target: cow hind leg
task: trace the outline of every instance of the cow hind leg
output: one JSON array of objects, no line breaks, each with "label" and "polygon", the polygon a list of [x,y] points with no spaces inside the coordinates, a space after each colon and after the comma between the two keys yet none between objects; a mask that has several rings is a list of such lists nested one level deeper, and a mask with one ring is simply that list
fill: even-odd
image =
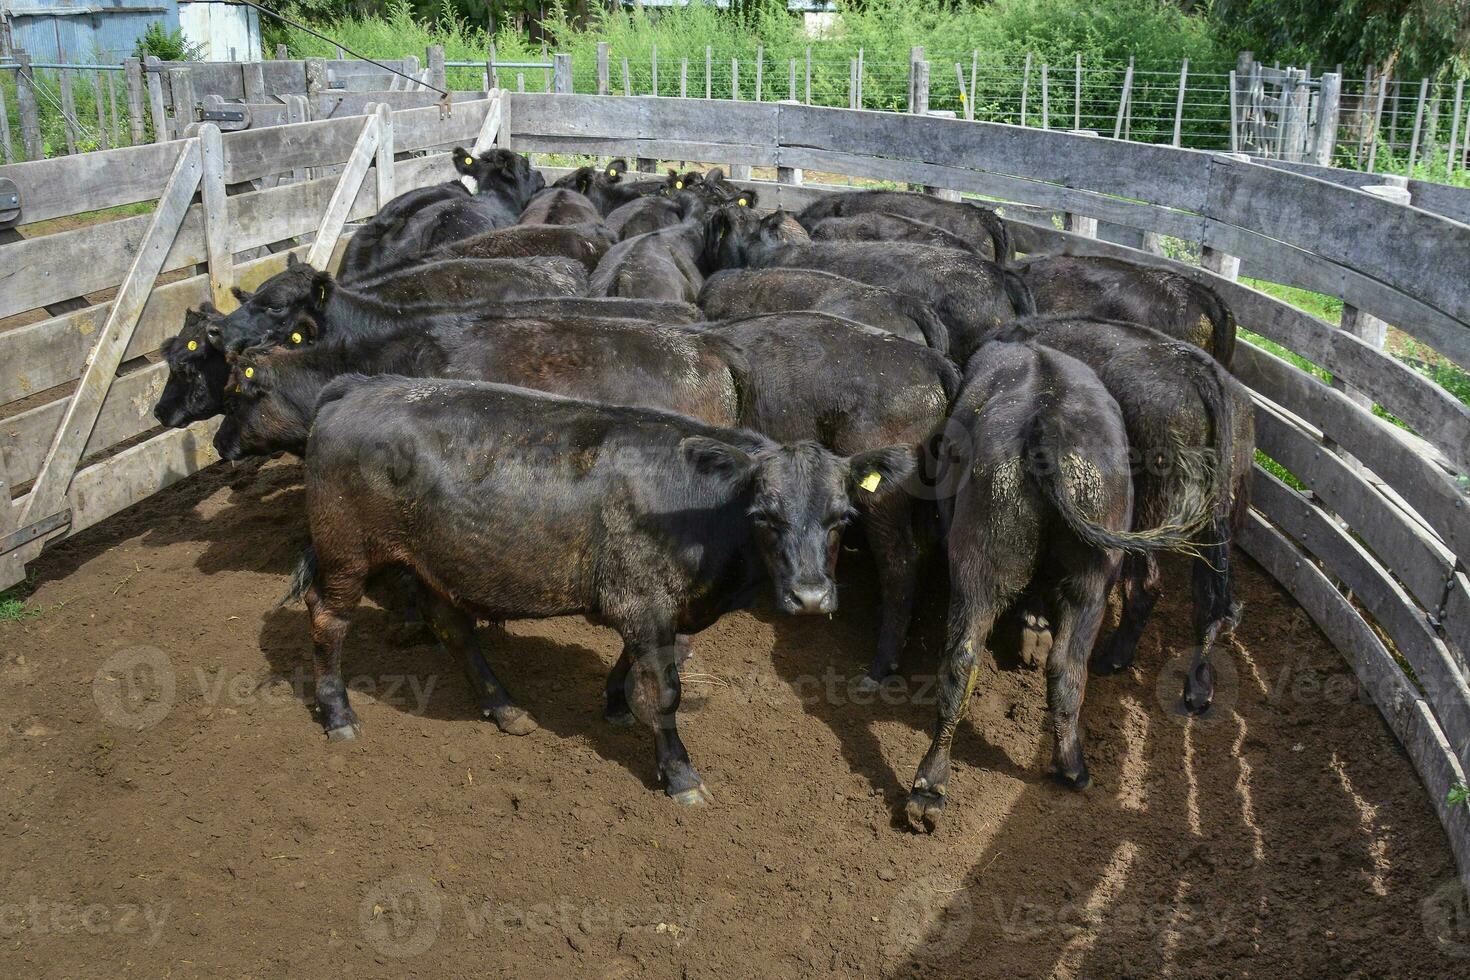
[{"label": "cow hind leg", "polygon": [[1123,602],[1122,615],[1118,626],[1092,659],[1092,671],[1102,675],[1122,673],[1130,669],[1134,661],[1138,644],[1153,609],[1161,593],[1160,574],[1156,558],[1151,554],[1129,554],[1124,557],[1120,580]]},{"label": "cow hind leg", "polygon": [[919,767],[905,806],[906,819],[913,831],[933,833],[946,807],[952,739],[979,677],[977,651],[985,646],[1001,604],[988,597],[980,603],[954,592],[951,597],[949,639],[939,668],[937,687],[938,711],[932,743]]},{"label": "cow hind leg", "polygon": [[423,598],[423,606],[428,625],[445,649],[460,658],[482,716],[494,721],[500,731],[519,736],[525,735],[539,727],[526,711],[514,703],[504,685],[495,674],[485,659],[474,634],[475,620],[467,614],[426,589]]},{"label": "cow hind leg", "polygon": [[1214,680],[1209,658],[1211,649],[1221,633],[1233,632],[1238,619],[1240,607],[1233,601],[1232,572],[1230,566],[1228,529],[1218,525],[1214,530],[1214,543],[1201,550],[1201,557],[1194,560],[1192,571],[1195,643],[1192,661],[1184,682],[1183,700],[1186,711],[1199,715],[1210,707],[1214,694]]},{"label": "cow hind leg", "polygon": [[319,574],[317,581],[307,590],[304,597],[310,617],[314,649],[313,662],[316,701],[321,720],[329,740],[355,739],[361,730],[360,722],[350,705],[341,672],[342,645],[350,625],[350,614],[360,601],[363,591],[363,576],[343,575],[325,578]]},{"label": "cow hind leg", "polygon": [[1057,614],[1054,644],[1046,666],[1048,686],[1048,701],[1055,740],[1054,755],[1054,773],[1063,784],[1078,790],[1086,789],[1092,781],[1084,759],[1078,729],[1079,716],[1085,691],[1088,655],[1096,638],[1106,604],[1107,576],[1103,573],[1058,588],[1053,604]]}]

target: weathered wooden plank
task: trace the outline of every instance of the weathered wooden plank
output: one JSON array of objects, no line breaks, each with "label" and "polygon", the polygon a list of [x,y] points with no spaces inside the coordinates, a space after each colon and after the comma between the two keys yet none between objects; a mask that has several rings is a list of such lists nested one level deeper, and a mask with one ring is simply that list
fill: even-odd
[{"label": "weathered wooden plank", "polygon": [[[186,146],[152,217],[152,223],[89,358],[78,387],[69,402],[38,477],[17,522],[23,525],[48,516],[58,509],[76,471],[76,466],[144,305],[199,184],[202,167],[197,139]],[[35,554],[38,546],[22,554]]]},{"label": "weathered wooden plank", "polygon": [[1083,255],[1100,255],[1165,268],[1215,288],[1230,306],[1242,326],[1279,343],[1364,391],[1409,425],[1465,472],[1470,472],[1470,410],[1449,393],[1402,362],[1367,343],[1276,298],[1196,267],[1137,249],[1088,239],[1028,223],[1010,222],[1017,238],[1027,242],[1031,250]]},{"label": "weathered wooden plank", "polygon": [[236,304],[229,288],[233,285],[233,259],[229,233],[222,139],[219,129],[212,124],[204,124],[199,131],[202,169],[201,184],[202,215],[211,295],[214,305],[222,312],[230,312]]},{"label": "weathered wooden plank", "polygon": [[30,223],[127,204],[156,199],[162,191],[183,146],[178,141],[162,144],[150,144],[91,153],[18,163],[0,167],[0,177],[14,180],[23,197],[23,222]]},{"label": "weathered wooden plank", "polygon": [[1455,554],[1470,554],[1470,511],[1452,478],[1389,432],[1389,424],[1357,406],[1348,397],[1271,354],[1247,343],[1238,346],[1233,369],[1241,381],[1291,412],[1307,420],[1392,486]]},{"label": "weathered wooden plank", "polygon": [[[1321,516],[1289,526],[1282,519],[1283,508],[1267,506],[1266,497],[1255,496],[1252,502],[1291,532],[1354,590],[1404,651],[1426,691],[1453,694],[1466,686],[1458,663],[1429,628],[1424,611],[1414,606],[1408,593],[1433,615],[1447,599],[1443,621],[1447,636],[1462,649],[1470,649],[1470,597],[1455,578],[1454,557],[1335,454],[1264,407],[1256,412],[1258,447],[1299,479],[1354,531],[1374,556],[1375,571],[1367,570],[1368,555],[1357,541],[1337,541],[1345,533]],[[1445,726],[1454,743],[1470,751],[1470,727]],[[1276,488],[1297,498],[1301,507],[1313,510],[1311,503],[1275,481],[1264,483],[1261,490]],[[1470,723],[1470,688],[1466,688],[1464,709],[1458,709],[1461,722]],[[1375,569],[1379,564],[1402,580],[1407,591]],[[1300,528],[1317,527],[1309,539]],[[1446,594],[1445,581],[1451,581],[1451,590]],[[1463,741],[1452,737],[1464,731]],[[1436,715],[1446,717],[1437,704]]]},{"label": "weathered wooden plank", "polygon": [[[159,363],[118,378],[109,389],[82,454],[82,459],[134,437],[158,425],[151,413],[168,375],[167,365]],[[0,421],[0,459],[11,484],[17,486],[33,480],[39,473],[52,437],[64,414],[69,399],[61,398]]]},{"label": "weathered wooden plank", "polygon": [[325,268],[351,208],[364,188],[364,181],[379,143],[379,117],[375,114],[365,117],[358,139],[333,191],[318,228],[317,235],[308,254],[307,263],[317,268]]},{"label": "weathered wooden plank", "polygon": [[[1406,749],[1446,830],[1461,869],[1461,875],[1470,888],[1470,807],[1448,805],[1448,791],[1466,776],[1423,698],[1413,689],[1400,668],[1372,630],[1316,565],[1259,515],[1252,512],[1239,539],[1245,550],[1291,593],[1356,673],[1401,745]],[[1256,469],[1256,481],[1275,479],[1260,469]]]},{"label": "weathered wooden plank", "polygon": [[1470,248],[1470,227],[1413,207],[1403,206],[1317,179],[1214,156],[1210,158],[1209,199],[1203,211],[1210,217],[1280,241],[1298,245],[1325,259],[1365,273],[1464,323],[1470,323]]}]

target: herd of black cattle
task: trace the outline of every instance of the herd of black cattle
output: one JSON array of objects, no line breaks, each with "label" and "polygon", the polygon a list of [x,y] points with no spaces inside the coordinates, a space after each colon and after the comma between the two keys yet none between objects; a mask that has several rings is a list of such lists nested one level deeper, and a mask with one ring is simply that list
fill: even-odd
[{"label": "herd of black cattle", "polygon": [[[445,646],[462,657],[483,714],[516,735],[534,729],[475,646],[475,622],[582,613],[620,632],[625,647],[605,686],[607,720],[650,724],[665,792],[683,804],[710,799],[674,725],[689,636],[750,601],[766,579],[784,613],[830,613],[837,608],[836,561],[845,526],[861,524],[878,572],[882,606],[871,684],[894,672],[910,625],[920,554],[946,554],[951,592],[934,740],[912,786],[906,813],[914,828],[932,830],[945,807],[950,741],[978,677],[977,659],[1001,614],[1017,621],[1027,662],[1045,662],[1058,779],[1080,790],[1090,782],[1076,728],[1087,670],[1126,671],[1159,590],[1158,551],[1191,555],[1195,614],[1183,702],[1199,713],[1213,698],[1209,648],[1239,615],[1231,593],[1230,540],[1246,507],[1254,438],[1249,397],[1229,373],[1235,321],[1214,291],[1174,272],[1108,259],[1053,255],[1016,261],[1006,226],[992,210],[915,193],[869,190],[830,194],[797,215],[758,212],[756,196],[715,170],[630,182],[623,162],[579,169],[549,186],[525,157],[499,150],[453,154],[461,179],[400,194],[349,239],[336,277],[294,261],[225,315],[206,305],[163,348],[171,372],[155,414],[168,427],[224,415],[214,443],[225,460],[290,452],[302,458],[311,538],[287,598],[304,597],[310,612],[318,711],[331,738],[358,734],[339,666],[349,616],[379,568]],[[1093,653],[1109,588],[1121,588],[1121,623]]]}]

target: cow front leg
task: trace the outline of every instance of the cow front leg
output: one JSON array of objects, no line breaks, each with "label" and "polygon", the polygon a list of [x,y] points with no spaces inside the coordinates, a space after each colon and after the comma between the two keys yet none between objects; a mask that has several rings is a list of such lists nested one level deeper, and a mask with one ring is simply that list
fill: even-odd
[{"label": "cow front leg", "polygon": [[694,768],[677,730],[676,714],[681,700],[681,687],[674,633],[671,629],[626,636],[624,656],[629,659],[624,687],[628,706],[633,716],[653,729],[656,765],[666,794],[681,805],[693,805],[710,801],[712,797]]},{"label": "cow front leg", "polygon": [[877,648],[867,675],[861,682],[865,688],[876,688],[883,679],[898,671],[899,658],[906,641],[911,620],[916,586],[918,559],[909,497],[902,493],[890,493],[886,499],[864,515],[863,524],[876,565],[881,601]]},{"label": "cow front leg", "polygon": [[963,716],[978,679],[979,671],[977,650],[982,649],[994,624],[996,610],[993,605],[969,606],[960,595],[951,595],[951,620],[946,651],[939,668],[937,688],[938,708],[933,740],[917,771],[905,808],[907,820],[913,830],[933,833],[946,807],[952,740],[959,721]]},{"label": "cow front leg", "polygon": [[515,703],[484,657],[474,634],[475,621],[467,614],[426,589],[421,601],[428,626],[448,652],[459,657],[482,715],[494,721],[500,731],[523,737],[539,727],[526,711]]}]

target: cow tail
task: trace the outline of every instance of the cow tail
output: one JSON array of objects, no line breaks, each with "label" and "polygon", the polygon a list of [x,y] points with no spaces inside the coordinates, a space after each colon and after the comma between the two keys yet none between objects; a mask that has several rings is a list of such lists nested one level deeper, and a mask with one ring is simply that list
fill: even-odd
[{"label": "cow tail", "polygon": [[982,213],[986,216],[986,226],[990,233],[996,264],[1006,268],[1013,262],[1015,257],[1013,244],[1005,220],[994,212],[988,209],[981,208]]},{"label": "cow tail", "polygon": [[929,347],[947,356],[950,348],[950,338],[948,328],[933,307],[928,303],[906,294],[894,292],[893,296],[900,312],[915,322],[924,336]]},{"label": "cow tail", "polygon": [[1224,301],[1214,289],[1202,284],[1198,284],[1200,302],[1212,324],[1211,339],[1211,350],[1216,360],[1228,370],[1231,366],[1237,338],[1237,324],[1230,305]]},{"label": "cow tail", "polygon": [[280,608],[290,603],[301,600],[315,584],[318,571],[317,557],[313,543],[308,543],[303,549],[290,579],[286,593],[276,603],[274,608]]},{"label": "cow tail", "polygon": [[1208,567],[1206,595],[1209,622],[1233,621],[1231,587],[1230,546],[1234,527],[1243,517],[1234,498],[1233,469],[1235,433],[1234,402],[1227,384],[1225,370],[1208,355],[1191,345],[1181,343],[1174,346],[1193,362],[1191,381],[1205,406],[1214,435],[1212,452],[1206,454],[1206,464],[1211,468],[1210,493],[1206,539],[1199,547],[1198,557]]},{"label": "cow tail", "polygon": [[1036,301],[1026,281],[1017,273],[1008,268],[1001,267],[999,271],[1003,290],[1017,317],[1036,315],[1037,311]]}]

